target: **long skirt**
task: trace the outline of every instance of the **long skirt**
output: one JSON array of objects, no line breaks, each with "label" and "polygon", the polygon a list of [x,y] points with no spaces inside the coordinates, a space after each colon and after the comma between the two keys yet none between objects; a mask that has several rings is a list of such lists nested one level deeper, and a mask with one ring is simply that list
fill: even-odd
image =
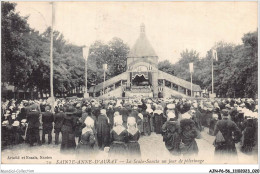
[{"label": "long skirt", "polygon": [[76,150],[77,156],[78,154],[80,158],[81,157],[85,159],[93,159],[95,157],[96,151],[94,148],[94,144],[93,146],[86,144],[79,143]]},{"label": "long skirt", "polygon": [[221,160],[222,163],[227,163],[234,162],[234,160],[237,160],[237,151],[234,143],[222,143],[220,144],[216,144],[215,147],[215,159],[216,161]]},{"label": "long skirt", "polygon": [[141,158],[141,152],[139,143],[135,141],[131,142],[132,141],[128,142],[127,146],[128,148],[128,157],[131,158]]},{"label": "long skirt", "polygon": [[112,143],[109,150],[109,157],[112,158],[116,158],[120,159],[127,158],[127,145],[123,142],[114,142],[116,141],[112,142]]},{"label": "long skirt", "polygon": [[75,150],[76,145],[75,138],[75,134],[71,132],[66,131],[62,131],[62,135],[61,150],[60,148],[61,152],[71,152]]},{"label": "long skirt", "polygon": [[155,125],[154,123],[155,127],[154,125],[155,131],[157,134],[161,134],[162,131],[163,119],[161,115],[158,115],[154,117],[155,119]]},{"label": "long skirt", "polygon": [[147,136],[151,135],[151,128],[149,120],[147,122],[143,122],[143,125],[144,135]]}]

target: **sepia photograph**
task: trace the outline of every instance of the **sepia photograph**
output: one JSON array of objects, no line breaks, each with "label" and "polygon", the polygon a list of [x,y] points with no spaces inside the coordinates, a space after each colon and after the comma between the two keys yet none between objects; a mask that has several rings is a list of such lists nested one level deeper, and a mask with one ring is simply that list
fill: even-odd
[{"label": "sepia photograph", "polygon": [[99,164],[110,165],[116,164],[161,165],[248,164],[258,164],[258,1],[203,2],[175,1],[98,2],[76,1],[67,2],[57,1],[1,1],[1,164],[71,164],[78,165],[82,164],[93,165]]}]

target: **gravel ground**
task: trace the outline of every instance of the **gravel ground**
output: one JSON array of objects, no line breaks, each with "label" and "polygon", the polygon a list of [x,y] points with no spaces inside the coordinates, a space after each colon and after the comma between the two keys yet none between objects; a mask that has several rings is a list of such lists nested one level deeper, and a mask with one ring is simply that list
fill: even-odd
[{"label": "gravel ground", "polygon": [[[257,164],[257,149],[255,149],[251,155],[247,155],[243,153],[238,149],[240,149],[239,144],[237,144],[238,156],[237,160],[218,160],[214,159],[214,147],[212,144],[214,140],[214,137],[207,134],[207,129],[201,132],[202,138],[200,139],[196,139],[199,148],[199,152],[198,156],[193,156],[189,158],[180,156],[175,156],[171,155],[165,147],[162,137],[163,136],[153,133],[149,136],[142,136],[139,141],[141,149],[142,156],[142,160],[132,160],[131,163],[137,164],[152,163],[177,164],[181,163],[196,164],[212,164],[217,163],[226,164],[224,163],[233,164],[237,163],[246,164]],[[74,153],[64,155],[60,153],[60,145],[54,145],[54,143],[49,145],[45,144],[41,146],[36,146],[30,147],[26,144],[22,144],[10,147],[2,151],[2,163],[17,163],[24,164],[28,163],[41,164],[52,164],[63,163],[70,164],[76,162],[79,160],[86,160],[86,157],[80,157]],[[85,163],[97,164],[110,163],[114,163],[115,161],[107,161],[103,159],[108,159],[107,153],[103,151],[99,151],[92,159],[92,161],[85,161],[81,163]],[[125,159],[123,160],[119,160],[115,163],[125,163],[128,161]]]}]

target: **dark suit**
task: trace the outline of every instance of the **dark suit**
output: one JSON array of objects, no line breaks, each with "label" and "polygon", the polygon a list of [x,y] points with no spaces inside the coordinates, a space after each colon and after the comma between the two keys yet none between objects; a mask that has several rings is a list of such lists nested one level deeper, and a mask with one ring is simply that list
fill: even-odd
[{"label": "dark suit", "polygon": [[42,143],[45,143],[45,134],[48,134],[48,144],[50,144],[52,140],[52,134],[53,124],[52,124],[54,120],[54,118],[53,114],[49,111],[45,112],[42,115],[43,128],[42,137]]},{"label": "dark suit", "polygon": [[35,141],[35,138],[38,143],[39,144],[40,144],[40,140],[39,129],[40,123],[39,119],[40,115],[40,112],[36,111],[32,111],[27,114],[28,129],[27,132],[28,130],[27,134],[29,136],[28,139],[31,146],[32,146]]},{"label": "dark suit", "polygon": [[65,113],[64,112],[60,112],[54,115],[54,121],[55,125],[54,126],[55,140],[55,144],[58,144],[59,142],[59,133],[61,132],[61,128],[63,123],[63,120],[65,116]]}]

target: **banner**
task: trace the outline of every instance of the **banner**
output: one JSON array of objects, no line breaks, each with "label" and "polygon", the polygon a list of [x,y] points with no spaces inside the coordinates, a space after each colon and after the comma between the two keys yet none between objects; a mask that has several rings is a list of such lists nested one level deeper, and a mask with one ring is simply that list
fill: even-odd
[{"label": "banner", "polygon": [[195,72],[194,71],[193,67],[193,63],[189,63],[190,74],[191,73]]},{"label": "banner", "polygon": [[214,49],[212,51],[212,58],[216,60],[217,62],[218,60],[217,51]]},{"label": "banner", "polygon": [[82,48],[83,53],[83,57],[86,61],[88,59],[89,51],[89,47],[86,46]]},{"label": "banner", "polygon": [[106,71],[107,69],[107,64],[103,64],[103,70]]}]

